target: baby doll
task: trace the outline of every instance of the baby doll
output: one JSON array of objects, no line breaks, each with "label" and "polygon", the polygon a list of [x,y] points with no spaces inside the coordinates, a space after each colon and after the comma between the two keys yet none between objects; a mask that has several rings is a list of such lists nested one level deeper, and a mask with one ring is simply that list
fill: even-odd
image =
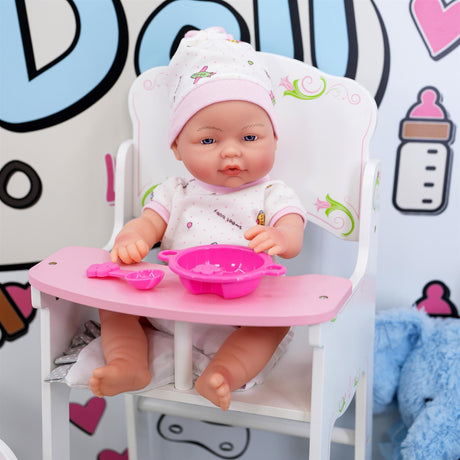
[{"label": "baby doll", "polygon": [[[163,249],[177,249],[206,244],[230,244],[247,245],[255,251],[288,258],[296,256],[301,250],[306,219],[304,210],[295,193],[281,181],[270,180],[267,175],[273,166],[277,141],[277,135],[270,78],[250,44],[235,41],[220,28],[213,28],[202,31],[187,33],[169,64],[171,114],[169,141],[175,156],[192,175],[191,179],[171,178],[155,188],[150,202],[139,217],[128,222],[118,235],[111,253],[112,262],[119,259],[126,264],[137,263],[144,258],[155,243],[161,240]],[[266,365],[287,333],[289,327],[239,327],[228,337],[197,381],[195,387],[200,394],[224,410],[228,409],[232,391],[241,387],[257,375]],[[89,385],[94,394],[101,396],[142,389],[149,383],[147,340],[139,317],[101,310],[102,344],[107,365],[94,371]],[[152,320],[153,325],[162,327],[162,321]]]}]

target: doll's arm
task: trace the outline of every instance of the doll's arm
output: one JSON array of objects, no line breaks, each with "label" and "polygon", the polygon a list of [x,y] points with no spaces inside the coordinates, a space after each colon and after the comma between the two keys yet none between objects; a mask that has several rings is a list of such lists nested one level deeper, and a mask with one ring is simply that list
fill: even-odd
[{"label": "doll's arm", "polygon": [[125,225],[117,236],[111,252],[111,260],[116,263],[119,259],[126,264],[130,264],[139,262],[146,256],[153,245],[162,239],[167,225],[163,219],[154,211],[150,209],[146,209],[139,217],[130,221]]},{"label": "doll's arm", "polygon": [[250,240],[248,246],[256,252],[268,251],[268,255],[278,255],[284,258],[291,258],[296,256],[302,249],[304,230],[304,222],[301,216],[297,214],[286,214],[277,221],[273,227],[257,225],[249,229],[244,235],[246,239]]}]

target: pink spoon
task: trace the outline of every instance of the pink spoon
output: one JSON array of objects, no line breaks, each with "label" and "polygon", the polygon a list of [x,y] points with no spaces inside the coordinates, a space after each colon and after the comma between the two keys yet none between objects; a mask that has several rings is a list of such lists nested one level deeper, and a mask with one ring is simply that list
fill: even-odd
[{"label": "pink spoon", "polygon": [[131,285],[140,290],[147,290],[156,286],[164,277],[164,272],[161,270],[152,269],[133,271],[123,270],[115,263],[107,262],[109,263],[95,264],[91,265],[87,270],[87,277],[92,278],[98,278],[113,277],[122,278]]}]

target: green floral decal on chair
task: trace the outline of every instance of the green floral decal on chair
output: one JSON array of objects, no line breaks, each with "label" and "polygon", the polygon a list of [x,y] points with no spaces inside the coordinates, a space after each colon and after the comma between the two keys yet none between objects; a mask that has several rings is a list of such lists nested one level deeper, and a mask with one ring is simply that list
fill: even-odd
[{"label": "green floral decal on chair", "polygon": [[145,206],[146,202],[149,198],[150,201],[152,198],[152,193],[154,189],[159,185],[157,184],[148,189],[144,194],[142,198],[141,204],[143,208]]},{"label": "green floral decal on chair", "polygon": [[350,94],[346,87],[342,84],[338,83],[328,86],[325,79],[321,76],[316,78],[308,75],[300,79],[295,79],[292,83],[288,76],[282,77],[279,85],[285,88],[283,95],[286,96],[291,96],[301,100],[313,100],[318,98],[324,94],[328,95],[332,97],[346,101],[352,105],[359,105],[361,101],[361,97],[359,94],[355,93]]},{"label": "green floral decal on chair", "polygon": [[376,177],[374,186],[373,199],[373,209],[376,210],[376,196],[378,189],[380,185],[381,177],[381,172],[379,171]]},{"label": "green floral decal on chair", "polygon": [[321,84],[316,88],[309,89],[313,86],[313,78],[309,76],[303,77],[300,83],[302,89],[299,88],[299,83],[300,79],[297,79],[292,82],[290,81],[288,76],[281,79],[280,86],[282,86],[286,89],[283,94],[285,96],[289,95],[302,100],[312,100],[318,98],[323,95],[326,89],[326,82],[324,78],[320,76]]},{"label": "green floral decal on chair", "polygon": [[348,208],[339,202],[332,199],[328,193],[326,196],[326,201],[320,200],[318,197],[315,204],[317,211],[323,210],[328,218],[333,211],[340,211],[346,214],[350,221],[351,225],[351,229],[347,232],[342,233],[343,237],[349,236],[353,231],[355,227],[355,223],[354,218],[352,214]]}]

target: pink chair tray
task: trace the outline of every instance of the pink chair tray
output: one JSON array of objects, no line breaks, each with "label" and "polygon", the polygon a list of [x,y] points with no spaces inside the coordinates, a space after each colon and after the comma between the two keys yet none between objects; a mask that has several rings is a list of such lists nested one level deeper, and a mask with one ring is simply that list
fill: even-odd
[{"label": "pink chair tray", "polygon": [[349,279],[323,275],[311,275],[263,277],[257,289],[246,296],[232,299],[224,299],[213,294],[194,295],[183,286],[178,276],[166,266],[156,264],[144,263],[122,267],[129,271],[148,270],[164,270],[164,279],[153,290],[138,290],[116,279],[103,279],[87,278],[86,271],[91,264],[110,262],[109,253],[101,249],[84,247],[67,247],[58,251],[35,266],[29,272],[30,284],[40,292],[92,307],[144,316],[190,322],[233,325],[278,326],[308,325],[332,320],[350,297],[352,285]]}]

